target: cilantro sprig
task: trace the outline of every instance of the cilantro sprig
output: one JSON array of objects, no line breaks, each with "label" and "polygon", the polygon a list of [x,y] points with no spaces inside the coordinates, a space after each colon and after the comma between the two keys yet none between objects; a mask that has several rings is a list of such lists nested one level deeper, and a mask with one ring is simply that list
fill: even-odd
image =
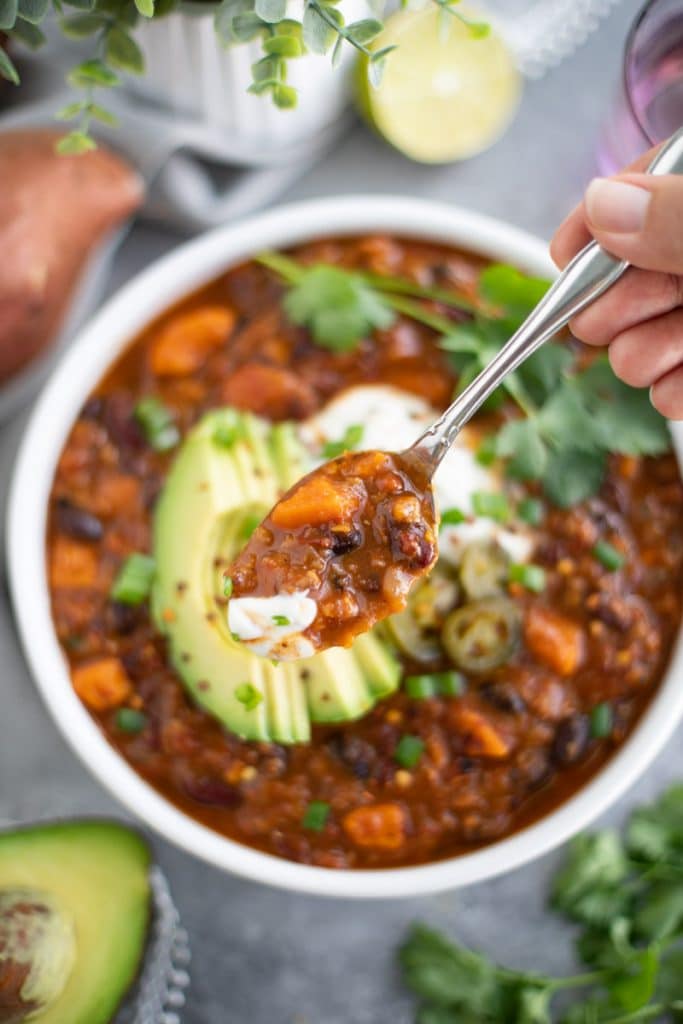
[{"label": "cilantro sprig", "polygon": [[[510,970],[422,925],[414,926],[398,955],[406,984],[420,998],[419,1024],[633,1024],[648,1021],[678,1021],[683,1019],[683,784],[671,788],[654,804],[634,811],[623,837],[611,830],[578,836],[552,886],[551,899],[554,908],[581,928],[575,945],[587,971],[572,977],[556,977]],[[572,992],[573,1000],[565,1011],[553,1001],[559,992]]]},{"label": "cilantro sprig", "polygon": [[[584,368],[578,368],[575,352],[568,343],[549,342],[506,378],[484,407],[505,413],[505,421],[496,435],[487,436],[485,463],[502,460],[508,477],[524,481],[537,481],[546,495],[562,508],[574,505],[597,493],[603,481],[609,454],[658,455],[669,449],[670,439],[666,423],[650,403],[646,392],[632,389],[617,379],[603,355]],[[374,329],[390,327],[398,314],[415,320],[434,330],[458,377],[458,391],[467,386],[514,333],[546,292],[549,282],[522,274],[510,266],[492,265],[480,274],[477,303],[453,291],[390,276],[324,265],[304,266],[282,253],[265,252],[257,260],[278,274],[289,287],[284,299],[284,310],[292,321],[308,328],[315,343],[337,352],[349,352]]]}]

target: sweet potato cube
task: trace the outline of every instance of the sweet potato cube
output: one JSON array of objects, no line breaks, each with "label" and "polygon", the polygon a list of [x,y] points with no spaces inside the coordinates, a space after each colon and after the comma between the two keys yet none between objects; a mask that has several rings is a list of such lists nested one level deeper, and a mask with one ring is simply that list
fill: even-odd
[{"label": "sweet potato cube", "polygon": [[115,657],[107,657],[77,667],[73,670],[72,677],[74,688],[81,700],[91,709],[97,711],[105,711],[118,707],[129,698],[132,692],[132,686],[129,678],[119,659]]},{"label": "sweet potato cube", "polygon": [[199,369],[210,352],[220,347],[227,339],[233,329],[236,319],[235,313],[231,309],[220,306],[206,306],[172,318],[158,333],[151,346],[150,357],[152,371],[158,376],[184,376]]},{"label": "sweet potato cube", "polygon": [[96,584],[98,572],[97,552],[92,545],[62,536],[58,536],[53,543],[50,560],[50,579],[53,587],[91,587]]},{"label": "sweet potato cube", "polygon": [[455,706],[451,716],[452,723],[459,734],[463,736],[465,752],[472,756],[479,756],[500,759],[506,758],[510,751],[509,743],[482,712],[470,708]]},{"label": "sweet potato cube", "polygon": [[524,637],[527,647],[536,659],[562,676],[570,676],[579,668],[583,660],[585,649],[585,637],[583,629],[575,622],[563,615],[541,606],[532,605],[526,613],[524,625]]},{"label": "sweet potato cube", "polygon": [[343,828],[351,840],[359,847],[381,850],[397,850],[404,844],[406,823],[404,811],[398,803],[384,803],[359,807],[347,813],[342,820]]},{"label": "sweet potato cube", "polygon": [[318,473],[305,480],[286,498],[275,507],[271,515],[274,525],[284,528],[295,528],[305,525],[319,525],[349,521],[360,506],[363,497],[357,487],[351,483],[340,480],[334,480]]}]

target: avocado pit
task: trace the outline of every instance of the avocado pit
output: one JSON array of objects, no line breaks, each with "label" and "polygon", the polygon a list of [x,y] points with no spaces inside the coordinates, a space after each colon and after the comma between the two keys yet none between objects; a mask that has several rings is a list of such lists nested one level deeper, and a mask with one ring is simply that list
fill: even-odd
[{"label": "avocado pit", "polygon": [[57,1000],[69,979],[76,959],[76,937],[73,920],[56,905],[49,894],[37,890],[13,888],[0,890],[0,1024],[21,1024],[39,1014]]}]

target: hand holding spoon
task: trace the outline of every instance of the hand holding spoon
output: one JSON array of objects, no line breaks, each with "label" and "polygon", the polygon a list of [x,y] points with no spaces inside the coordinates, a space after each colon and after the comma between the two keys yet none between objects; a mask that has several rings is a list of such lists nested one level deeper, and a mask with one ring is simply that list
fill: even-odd
[{"label": "hand holding spoon", "polygon": [[[430,570],[437,558],[437,518],[430,480],[460,431],[505,377],[622,277],[628,266],[592,241],[570,262],[520,328],[443,414],[410,448],[401,453],[349,452],[309,473],[283,496],[251,538],[231,569],[234,590],[228,611],[230,630],[257,653],[279,660],[304,658],[332,646],[346,646],[378,621],[403,609],[412,584]],[[683,128],[662,147],[647,171],[652,174],[683,174]]]}]

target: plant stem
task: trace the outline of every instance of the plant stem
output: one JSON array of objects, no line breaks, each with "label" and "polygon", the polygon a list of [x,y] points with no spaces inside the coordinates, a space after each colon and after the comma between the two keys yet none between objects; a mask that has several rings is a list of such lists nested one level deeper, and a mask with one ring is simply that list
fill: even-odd
[{"label": "plant stem", "polygon": [[383,295],[384,301],[396,311],[405,315],[431,328],[439,334],[446,334],[454,327],[453,322],[443,315],[426,310],[417,302],[399,295],[389,293]]},{"label": "plant stem", "polygon": [[312,9],[341,37],[368,58],[372,58],[372,52],[364,45],[356,41],[351,34],[350,35],[344,26],[339,24],[326,8],[316,0],[308,0],[306,6]]},{"label": "plant stem", "polygon": [[473,302],[449,290],[436,287],[422,286],[406,279],[392,277],[388,277],[370,272],[360,271],[359,274],[367,283],[384,292],[392,292],[425,299],[435,301],[466,313],[474,313],[476,308]]}]

